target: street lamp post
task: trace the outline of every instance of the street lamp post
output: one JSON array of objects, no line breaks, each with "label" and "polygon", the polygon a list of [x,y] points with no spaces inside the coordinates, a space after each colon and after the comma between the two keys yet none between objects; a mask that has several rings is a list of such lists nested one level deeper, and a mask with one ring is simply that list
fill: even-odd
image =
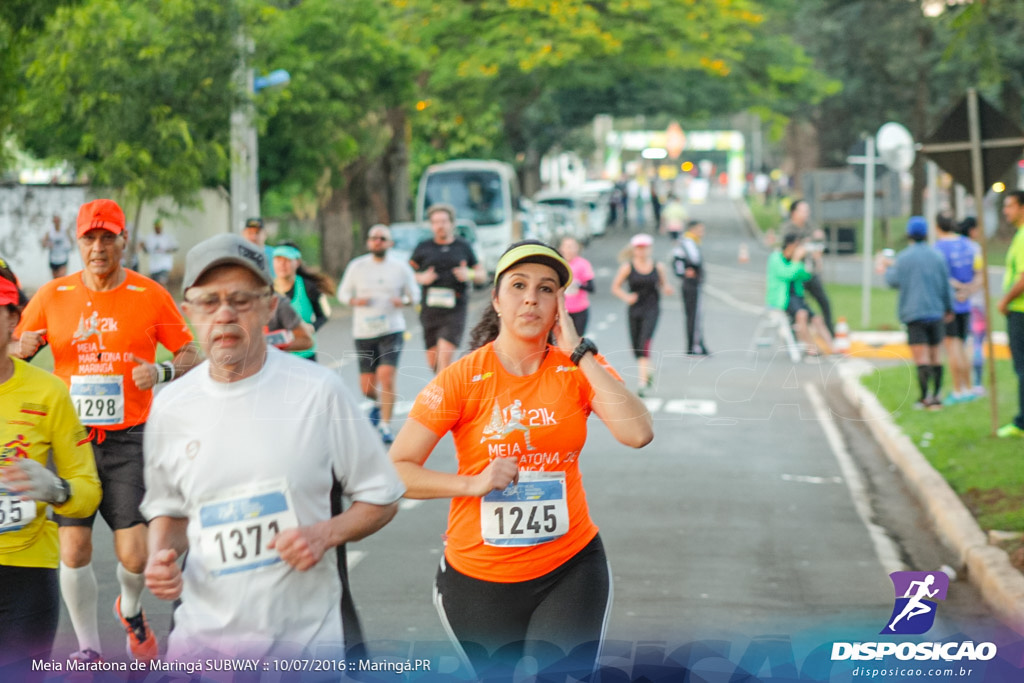
[{"label": "street lamp post", "polygon": [[235,75],[236,82],[243,95],[242,102],[231,112],[231,133],[230,223],[232,232],[240,232],[246,219],[250,217],[260,217],[260,207],[258,183],[258,139],[254,119],[254,95],[263,89],[278,86],[282,87],[290,81],[290,74],[281,68],[264,77],[254,77],[252,69],[248,68],[247,56],[253,53],[252,42],[240,34],[238,39],[239,47],[239,67]]}]

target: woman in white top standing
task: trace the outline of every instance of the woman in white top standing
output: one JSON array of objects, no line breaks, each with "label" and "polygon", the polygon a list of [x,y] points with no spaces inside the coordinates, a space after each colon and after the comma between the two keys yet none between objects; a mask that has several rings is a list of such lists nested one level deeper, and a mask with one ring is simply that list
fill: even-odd
[{"label": "woman in white top standing", "polygon": [[67,274],[67,265],[71,248],[71,241],[68,231],[61,229],[61,219],[59,215],[54,214],[52,218],[52,228],[48,229],[41,242],[42,246],[49,251],[49,262],[52,278],[62,277]]}]

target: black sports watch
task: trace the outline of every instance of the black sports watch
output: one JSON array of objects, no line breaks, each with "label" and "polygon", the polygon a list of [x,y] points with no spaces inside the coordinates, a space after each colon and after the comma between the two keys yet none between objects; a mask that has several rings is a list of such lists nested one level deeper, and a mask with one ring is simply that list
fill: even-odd
[{"label": "black sports watch", "polygon": [[59,478],[59,483],[57,489],[57,499],[52,502],[57,505],[62,505],[69,500],[71,493],[71,488],[69,482],[63,478]]},{"label": "black sports watch", "polygon": [[598,349],[595,343],[590,338],[583,337],[573,352],[570,357],[572,363],[578,366],[585,354],[589,352],[597,353]]}]

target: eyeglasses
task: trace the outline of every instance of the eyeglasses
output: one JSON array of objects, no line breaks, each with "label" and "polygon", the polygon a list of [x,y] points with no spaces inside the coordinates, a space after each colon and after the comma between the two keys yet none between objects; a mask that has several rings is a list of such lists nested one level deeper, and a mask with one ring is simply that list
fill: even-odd
[{"label": "eyeglasses", "polygon": [[211,315],[216,312],[225,304],[237,312],[242,313],[249,311],[257,301],[270,296],[270,291],[240,291],[229,294],[224,298],[215,293],[211,293],[184,300],[190,305],[194,307],[203,314]]},{"label": "eyeglasses", "polygon": [[389,241],[389,238],[387,236],[373,235],[375,236],[371,236],[367,239],[370,241]]}]

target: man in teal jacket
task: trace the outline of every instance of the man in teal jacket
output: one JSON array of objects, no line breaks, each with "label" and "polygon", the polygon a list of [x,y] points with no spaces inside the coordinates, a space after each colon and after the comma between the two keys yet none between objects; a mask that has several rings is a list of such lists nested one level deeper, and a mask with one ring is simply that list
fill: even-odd
[{"label": "man in teal jacket", "polygon": [[813,276],[804,265],[805,248],[799,235],[791,232],[784,236],[781,248],[770,255],[767,266],[767,280],[766,305],[770,308],[785,311],[793,325],[797,338],[804,345],[806,354],[813,356],[819,355],[819,347],[815,342],[812,332],[817,334],[823,341],[827,349],[831,351],[832,339],[824,322],[820,317],[814,315],[804,300],[804,283],[810,280]]}]

